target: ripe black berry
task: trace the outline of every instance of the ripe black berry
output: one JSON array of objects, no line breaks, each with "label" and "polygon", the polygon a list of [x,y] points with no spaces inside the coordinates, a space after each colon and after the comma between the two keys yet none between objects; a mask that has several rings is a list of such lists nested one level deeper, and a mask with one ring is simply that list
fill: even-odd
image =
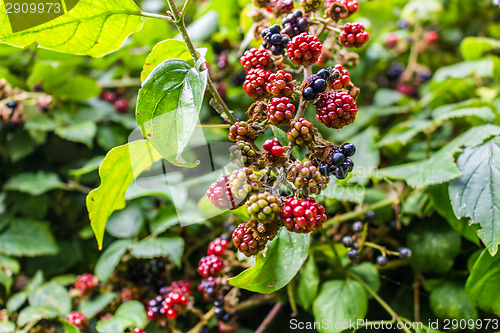
[{"label": "ripe black berry", "polygon": [[328,80],[330,76],[330,72],[326,69],[322,69],[320,70],[315,74],[317,75],[325,80]]},{"label": "ripe black berry", "polygon": [[302,11],[296,10],[294,13],[290,14],[282,20],[283,28],[281,31],[282,34],[285,34],[292,38],[304,32],[307,32],[308,27],[308,23],[307,19],[303,18]]},{"label": "ripe black berry", "polygon": [[262,44],[264,48],[269,49],[275,55],[279,55],[283,54],[285,50],[287,45],[290,41],[289,37],[281,35],[280,31],[281,27],[277,24],[276,24],[267,29],[263,30],[262,35],[264,40]]},{"label": "ripe black berry", "polygon": [[209,328],[206,326],[202,327],[199,331],[199,333],[210,333]]},{"label": "ripe black berry", "polygon": [[385,266],[386,265],[388,261],[387,257],[383,256],[378,256],[376,259],[377,264],[381,266]]},{"label": "ripe black berry", "polygon": [[326,89],[327,85],[327,81],[321,78],[320,78],[316,80],[315,80],[313,84],[313,87],[314,91],[318,92],[322,92]]},{"label": "ripe black berry", "polygon": [[375,220],[376,215],[374,211],[371,210],[369,211],[365,214],[365,221],[369,223],[373,223]]},{"label": "ripe black berry", "polygon": [[223,307],[225,302],[224,299],[225,298],[220,298],[220,299],[215,301],[214,304],[215,307]]},{"label": "ripe black berry", "polygon": [[400,63],[394,63],[388,68],[387,72],[387,76],[390,80],[394,80],[398,78],[402,74],[404,70],[404,66]]},{"label": "ripe black berry", "polygon": [[223,307],[216,307],[214,312],[214,316],[218,319],[220,320],[226,313]]},{"label": "ripe black berry", "polygon": [[346,143],[342,145],[342,150],[344,154],[348,156],[352,156],[354,155],[356,151],[356,147],[351,143]]},{"label": "ripe black berry", "polygon": [[362,222],[358,221],[353,224],[353,231],[356,232],[361,232],[363,230],[364,226],[364,224]]},{"label": "ripe black berry", "polygon": [[340,153],[335,153],[332,157],[332,159],[333,165],[338,167],[339,166],[343,164],[341,163],[344,163],[346,158],[344,154]]},{"label": "ripe black berry", "polygon": [[314,100],[316,98],[317,94],[315,92],[313,87],[308,87],[304,89],[303,94],[303,98],[306,100]]},{"label": "ripe black berry", "polygon": [[402,248],[401,250],[400,248],[400,258],[404,259],[406,258],[410,258],[412,255],[412,253],[410,249],[406,248]]},{"label": "ripe black berry", "polygon": [[353,249],[351,250],[347,253],[347,257],[352,260],[356,260],[359,256],[359,252],[357,250]]},{"label": "ripe black berry", "polygon": [[342,239],[342,244],[346,247],[348,248],[353,246],[354,242],[353,239],[349,236],[344,236]]}]

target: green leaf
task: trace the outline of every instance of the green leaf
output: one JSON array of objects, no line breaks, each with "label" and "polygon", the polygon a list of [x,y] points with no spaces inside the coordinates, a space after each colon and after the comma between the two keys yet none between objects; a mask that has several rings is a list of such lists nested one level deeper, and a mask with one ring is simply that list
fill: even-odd
[{"label": "green leaf", "polygon": [[474,127],[451,141],[428,159],[421,161],[383,168],[379,170],[377,177],[384,177],[392,179],[405,180],[411,187],[420,188],[431,185],[443,183],[461,176],[462,174],[455,164],[453,155],[464,147],[474,146],[480,144],[489,138],[496,135],[500,135],[500,126],[489,125],[478,126]]},{"label": "green leaf", "polygon": [[30,306],[37,306],[50,307],[56,309],[60,315],[66,315],[70,313],[71,307],[71,300],[69,295],[66,289],[60,285],[53,283],[48,283],[37,289],[34,293],[29,296],[29,300]]},{"label": "green leaf", "polygon": [[11,137],[7,137],[7,141],[6,146],[9,153],[10,159],[14,163],[19,161],[25,157],[29,155],[35,150],[36,144],[27,131],[19,130],[13,132]]},{"label": "green leaf", "polygon": [[414,137],[432,124],[432,122],[425,120],[413,120],[399,123],[395,126],[391,128],[383,138],[378,142],[377,146],[380,147],[391,146],[397,144],[404,146],[408,144]]},{"label": "green leaf", "polygon": [[288,284],[297,273],[307,257],[309,248],[310,238],[310,234],[302,234],[292,233],[282,228],[276,238],[272,241],[268,243],[268,247],[265,254],[259,253],[256,257],[254,266],[244,271],[237,276],[228,280],[231,285],[251,291],[265,294],[274,292],[282,288]]},{"label": "green leaf", "polygon": [[144,218],[141,206],[137,202],[132,204],[128,205],[123,209],[119,211],[114,212],[110,217],[106,226],[106,230],[114,237],[119,238],[129,238],[135,236],[140,230],[144,222]]},{"label": "green leaf", "polygon": [[58,310],[54,308],[46,306],[28,306],[21,311],[17,319],[17,324],[21,327],[29,323],[33,322],[37,322],[43,319],[47,319],[56,318],[60,314]]},{"label": "green leaf", "polygon": [[30,257],[44,255],[53,255],[58,252],[58,248],[51,233],[45,225],[28,219],[19,218],[13,220],[9,228],[0,235],[0,253],[13,256],[28,256]]},{"label": "green leaf", "polygon": [[362,279],[377,293],[380,289],[381,285],[380,277],[378,271],[373,264],[368,262],[366,262],[350,267],[348,270],[354,273]]},{"label": "green leaf", "polygon": [[351,321],[355,322],[359,319],[364,319],[367,312],[368,305],[368,301],[366,293],[361,284],[354,280],[334,280],[326,282],[322,285],[321,290],[313,305],[313,312],[315,321],[320,322],[324,321],[332,324],[327,327],[322,324],[318,331],[322,333],[336,333],[341,332],[346,329],[335,327],[335,323],[348,323]]},{"label": "green leaf", "polygon": [[138,258],[168,257],[169,259],[179,267],[181,266],[181,260],[184,249],[184,240],[180,237],[159,237],[157,238],[146,238],[136,243],[129,246],[130,253],[134,256]]},{"label": "green leaf", "polygon": [[154,220],[150,222],[150,229],[152,234],[156,236],[165,231],[171,227],[178,224],[179,220],[176,212],[176,208],[172,205],[168,205],[163,207],[159,210],[157,215]]},{"label": "green leaf", "polygon": [[135,327],[144,328],[148,322],[148,321],[145,309],[143,304],[137,301],[128,301],[130,302],[123,303],[117,310],[113,318],[126,318],[132,321],[134,326]]},{"label": "green leaf", "polygon": [[28,294],[25,292],[18,292],[10,297],[7,303],[7,309],[9,313],[13,313],[16,311],[25,303],[28,298]]},{"label": "green leaf", "polygon": [[449,185],[447,183],[432,186],[428,188],[428,192],[430,196],[432,202],[435,209],[441,216],[447,220],[449,224],[455,231],[459,233],[465,238],[478,245],[479,245],[479,239],[477,233],[479,227],[477,224],[469,225],[467,219],[457,219],[454,212],[449,199],[448,189]]},{"label": "green leaf", "polygon": [[449,193],[454,212],[457,217],[471,217],[471,223],[479,223],[482,228],[477,233],[492,255],[497,253],[500,242],[500,193],[497,191],[500,186],[500,138],[498,137],[487,142],[480,146],[465,149],[458,159],[458,166],[463,174],[463,176],[450,182]]},{"label": "green leaf", "polygon": [[22,192],[30,194],[34,196],[40,195],[55,189],[63,189],[65,184],[60,180],[59,176],[55,173],[49,173],[41,171],[36,172],[38,173],[23,173],[13,177],[8,180],[4,187],[5,190],[16,191]]},{"label": "green leaf", "polygon": [[184,41],[175,39],[170,39],[161,42],[154,46],[150,54],[148,55],[141,74],[141,81],[145,81],[152,71],[156,67],[161,63],[166,60],[171,59],[179,59],[187,61],[191,60],[192,58],[191,54],[188,49]]},{"label": "green leaf", "polygon": [[441,319],[453,319],[462,320],[477,319],[477,312],[475,307],[469,299],[468,299],[463,286],[457,284],[452,282],[444,282],[438,286],[431,292],[430,299],[430,303],[432,310],[437,317]]},{"label": "green leaf", "polygon": [[64,139],[73,142],[82,143],[86,145],[90,148],[93,146],[93,141],[97,131],[97,126],[93,121],[81,122],[62,127],[55,128],[55,134]]},{"label": "green leaf", "polygon": [[116,297],[116,293],[112,292],[101,294],[92,299],[85,300],[79,305],[78,310],[84,314],[88,318],[92,318],[101,311],[109,305]]},{"label": "green leaf", "polygon": [[107,282],[115,268],[119,263],[122,257],[126,252],[128,248],[133,242],[130,240],[117,240],[110,245],[101,255],[98,260],[95,269],[95,271],[100,281]]},{"label": "green leaf", "polygon": [[128,327],[132,325],[132,323],[129,319],[119,317],[121,318],[114,318],[110,320],[106,321],[99,321],[96,326],[96,328],[97,332],[102,333],[123,333],[127,328]]},{"label": "green leaf", "polygon": [[[275,137],[277,138],[281,145],[286,146],[288,145],[289,141],[287,135],[288,134],[277,126],[273,125],[270,125],[270,126]],[[296,159],[301,160],[301,158],[299,150],[297,146],[293,146],[291,153],[291,156]]]},{"label": "green leaf", "polygon": [[0,269],[0,285],[3,285],[5,288],[7,294],[10,294],[10,290],[13,283],[13,279],[11,275],[9,273],[9,276],[1,266]]},{"label": "green leaf", "polygon": [[301,271],[299,283],[297,289],[297,299],[304,309],[309,309],[313,303],[314,299],[315,299],[317,294],[320,281],[318,269],[312,253],[311,253],[303,270]]},{"label": "green leaf", "polygon": [[486,249],[475,263],[466,283],[466,294],[473,303],[481,309],[485,311],[494,313],[498,316],[500,316],[500,299],[498,295],[500,292],[500,256],[497,256],[492,257]]},{"label": "green leaf", "polygon": [[98,169],[104,159],[104,156],[98,155],[100,156],[95,156],[90,159],[81,167],[77,169],[70,169],[68,173],[72,176],[76,177],[77,178],[94,171]]},{"label": "green leaf", "polygon": [[7,321],[3,321],[1,322],[0,323],[0,332],[5,333],[14,333],[16,329],[16,325],[12,322]]},{"label": "green leaf", "polygon": [[[355,136],[349,141],[356,146],[356,154],[352,158],[354,164],[354,168],[352,172],[352,177],[348,178],[349,183],[355,182],[363,185],[367,184],[371,176],[377,168],[380,162],[380,153],[375,143],[375,139],[378,135],[378,131],[373,127],[369,127],[369,128]],[[358,191],[363,189],[362,194],[364,194],[364,189],[360,188],[356,188]]]},{"label": "green leaf", "polygon": [[18,261],[12,258],[0,255],[0,267],[4,267],[8,270],[15,274],[18,274],[20,270],[20,265]]},{"label": "green leaf", "polygon": [[[127,36],[141,29],[143,23],[140,11],[132,0],[111,0],[96,3],[90,0],[79,0],[77,5],[68,13],[48,21],[44,17],[47,13],[24,14],[15,18],[15,24],[5,24],[9,19],[5,11],[0,14],[0,20],[3,24],[0,30],[0,42],[21,47],[25,47],[35,42],[39,43],[40,47],[80,55],[101,56],[119,49]],[[40,21],[45,23],[38,25]]]},{"label": "green leaf", "polygon": [[434,123],[439,124],[446,120],[450,119],[468,117],[476,117],[481,119],[487,122],[492,122],[496,119],[495,111],[494,107],[489,103],[476,100],[470,100],[465,103],[460,103],[448,105],[441,107],[437,108],[433,111],[432,115],[434,119]]},{"label": "green leaf", "polygon": [[433,75],[433,81],[440,82],[444,81],[451,78],[464,78],[470,76],[475,75],[479,77],[493,77],[495,64],[492,57],[488,57],[480,60],[470,61],[466,61],[451,65],[439,68]]},{"label": "green leaf", "polygon": [[462,40],[460,45],[460,49],[462,56],[465,60],[476,60],[481,58],[487,54],[494,54],[495,51],[498,52],[500,51],[500,41],[496,39],[489,38],[483,37],[467,37]]},{"label": "green leaf", "polygon": [[137,122],[143,134],[166,160],[177,166],[195,167],[199,162],[193,164],[185,162],[181,156],[191,137],[199,120],[199,115],[207,82],[207,71],[199,72],[185,61],[178,59],[170,59],[164,61],[154,69],[144,82],[138,96],[136,115]]},{"label": "green leaf", "polygon": [[80,331],[77,327],[72,325],[68,322],[67,321],[60,318],[60,322],[62,323],[64,329],[64,333],[80,333]]},{"label": "green leaf", "polygon": [[439,273],[447,272],[453,265],[456,257],[460,250],[461,239],[459,234],[452,230],[448,225],[436,220],[427,220],[418,224],[407,236],[407,245],[412,251],[412,257],[411,261],[414,269],[419,270],[423,272],[427,272],[431,271]]},{"label": "green leaf", "polygon": [[99,173],[101,180],[101,185],[89,193],[86,200],[89,217],[93,229],[98,243],[99,249],[102,249],[102,243],[107,221],[110,215],[115,211],[125,207],[125,194],[128,188],[135,178],[139,176],[142,172],[150,168],[161,157],[151,145],[146,141],[139,140],[112,149],[106,156],[99,169]]}]

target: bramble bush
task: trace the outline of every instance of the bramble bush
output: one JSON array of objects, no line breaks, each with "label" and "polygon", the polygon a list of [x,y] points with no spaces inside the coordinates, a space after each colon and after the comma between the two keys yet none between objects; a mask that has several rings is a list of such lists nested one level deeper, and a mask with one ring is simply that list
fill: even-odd
[{"label": "bramble bush", "polygon": [[[377,1],[350,0],[104,1],[62,1],[60,7],[0,5],[0,54],[0,333],[77,332],[117,333],[122,332],[286,332],[295,330],[316,332],[371,331],[383,322],[402,332],[499,331],[500,245],[500,7],[496,1],[401,0]],[[342,324],[357,321],[355,330]]]}]

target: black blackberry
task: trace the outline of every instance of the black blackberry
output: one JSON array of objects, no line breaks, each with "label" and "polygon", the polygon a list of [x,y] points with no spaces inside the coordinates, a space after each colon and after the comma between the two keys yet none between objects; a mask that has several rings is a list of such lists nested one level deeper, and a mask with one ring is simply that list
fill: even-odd
[{"label": "black blackberry", "polygon": [[262,36],[264,40],[262,44],[264,48],[269,49],[273,55],[281,55],[285,52],[287,45],[290,41],[290,38],[281,34],[280,32],[281,28],[277,23],[269,28],[262,31]]},{"label": "black blackberry", "polygon": [[371,223],[375,222],[375,219],[376,215],[374,211],[372,210],[371,210],[366,213],[364,218],[366,222]]},{"label": "black blackberry", "polygon": [[394,80],[398,78],[403,72],[405,68],[404,67],[401,63],[394,63],[390,65],[390,66],[387,70],[387,74],[386,72],[387,77],[391,80]]},{"label": "black blackberry", "polygon": [[307,79],[303,89],[303,98],[306,100],[315,100],[318,94],[322,93],[326,90],[327,86],[327,80],[323,77],[330,77],[327,70],[328,76],[321,69],[321,76],[317,74],[312,75]]},{"label": "black blackberry", "polygon": [[202,327],[199,331],[199,333],[209,333],[210,331],[208,327],[206,326]]},{"label": "black blackberry", "polygon": [[386,265],[388,261],[387,257],[380,255],[382,256],[378,256],[376,259],[377,264],[381,266],[385,266]]},{"label": "black blackberry", "polygon": [[352,260],[357,260],[355,259],[359,258],[359,252],[357,250],[353,249],[351,250],[347,253],[347,257]]},{"label": "black blackberry", "polygon": [[288,15],[282,21],[283,28],[280,33],[287,35],[292,38],[304,32],[308,32],[308,21],[304,18],[301,10],[297,10],[292,13]]},{"label": "black blackberry", "polygon": [[354,242],[352,238],[353,237],[348,236],[344,236],[342,239],[342,243],[345,247],[349,248],[353,246]]},{"label": "black blackberry", "polygon": [[221,320],[226,313],[226,312],[223,307],[216,307],[214,311],[214,315],[217,319]]},{"label": "black blackberry", "polygon": [[166,284],[163,278],[163,274],[165,270],[166,266],[165,262],[157,258],[149,260],[132,260],[128,262],[127,267],[127,272],[130,280],[138,284],[143,284],[148,285],[152,287],[158,292]]},{"label": "black blackberry", "polygon": [[419,80],[423,82],[426,82],[431,79],[432,75],[430,72],[421,72],[423,73],[419,73],[418,76]]},{"label": "black blackberry", "polygon": [[410,258],[412,255],[412,251],[410,249],[406,248],[401,248],[400,251],[400,258],[404,259],[406,258]]},{"label": "black blackberry", "polygon": [[232,311],[231,313],[227,313],[222,317],[221,321],[225,323],[229,323],[236,315],[236,311]]},{"label": "black blackberry", "polygon": [[353,224],[353,231],[356,232],[361,232],[363,230],[364,226],[364,224],[362,222],[358,221]]},{"label": "black blackberry", "polygon": [[245,81],[246,76],[246,72],[245,71],[241,71],[232,77],[231,78],[231,83],[233,86],[237,86],[241,87]]},{"label": "black blackberry", "polygon": [[354,168],[354,163],[349,157],[355,154],[356,148],[352,143],[346,143],[340,147],[338,146],[333,146],[328,156],[327,160],[320,165],[319,170],[323,175],[334,175],[338,179],[345,179],[348,175]]}]

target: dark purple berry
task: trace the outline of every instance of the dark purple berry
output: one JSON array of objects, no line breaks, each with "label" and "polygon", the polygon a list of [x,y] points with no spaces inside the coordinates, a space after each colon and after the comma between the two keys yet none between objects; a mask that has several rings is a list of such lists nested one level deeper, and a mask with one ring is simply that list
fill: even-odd
[{"label": "dark purple berry", "polygon": [[351,172],[353,170],[354,164],[351,159],[346,159],[346,161],[341,164],[343,165],[339,166],[346,172]]},{"label": "dark purple berry", "polygon": [[276,33],[271,36],[271,40],[272,44],[279,45],[281,43],[283,38],[282,37],[280,33]]},{"label": "dark purple berry", "polygon": [[11,109],[15,109],[17,106],[18,105],[16,101],[9,101],[6,105],[7,107]]},{"label": "dark purple berry", "polygon": [[341,153],[335,153],[332,157],[332,161],[333,165],[337,167],[341,165],[341,164],[345,162],[345,155]]},{"label": "dark purple berry", "polygon": [[317,95],[312,87],[308,87],[304,89],[303,94],[303,98],[306,100],[313,100],[315,99]]},{"label": "dark purple berry", "polygon": [[351,143],[346,143],[342,145],[342,151],[343,151],[345,155],[349,156],[353,156],[354,155],[356,151],[356,147]]},{"label": "dark purple berry", "polygon": [[365,221],[369,223],[373,223],[375,220],[376,215],[374,211],[372,210],[368,211],[365,215]]},{"label": "dark purple berry", "polygon": [[226,313],[223,307],[216,307],[214,312],[214,316],[218,319],[220,320],[225,314]]},{"label": "dark purple berry", "polygon": [[364,224],[362,222],[358,221],[353,224],[353,231],[356,232],[361,232],[363,230],[364,226]]},{"label": "dark purple berry", "polygon": [[409,258],[412,256],[412,253],[410,249],[406,248],[402,248],[401,250],[400,248],[400,258],[404,259]]},{"label": "dark purple berry", "polygon": [[313,84],[313,88],[316,93],[321,93],[326,90],[327,84],[326,80],[319,78],[320,79],[316,79]]},{"label": "dark purple berry", "polygon": [[381,266],[385,266],[386,265],[388,261],[387,257],[381,255],[376,258],[376,263]]},{"label": "dark purple berry", "polygon": [[269,29],[270,32],[274,34],[279,33],[281,29],[280,25],[278,24],[274,24],[276,25],[271,26]]},{"label": "dark purple berry", "polygon": [[329,169],[329,165],[325,163],[324,163],[319,166],[319,170],[322,175],[323,176],[325,177],[329,175],[330,174]]},{"label": "dark purple berry", "polygon": [[352,260],[356,260],[359,256],[359,252],[357,250],[353,249],[351,250],[347,253],[347,257]]},{"label": "dark purple berry", "polygon": [[320,70],[315,74],[317,75],[322,78],[322,79],[327,80],[329,79],[330,75],[329,71],[326,69],[322,69]]},{"label": "dark purple berry", "polygon": [[342,238],[342,243],[345,247],[349,248],[352,247],[354,243],[353,239],[349,236],[346,236]]}]

